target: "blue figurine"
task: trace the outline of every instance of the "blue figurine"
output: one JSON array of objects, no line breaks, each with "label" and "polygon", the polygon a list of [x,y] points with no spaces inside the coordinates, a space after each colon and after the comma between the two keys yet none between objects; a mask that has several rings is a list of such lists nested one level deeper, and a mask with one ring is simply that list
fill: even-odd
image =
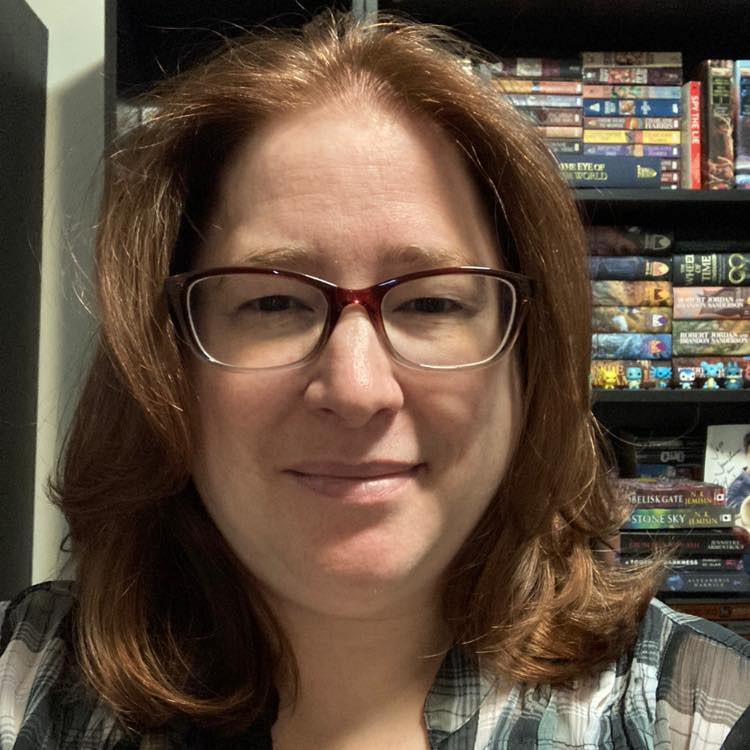
[{"label": "blue figurine", "polygon": [[666,389],[670,387],[672,375],[672,369],[671,367],[659,365],[660,366],[650,365],[650,377],[655,383],[655,387],[658,389]]},{"label": "blue figurine", "polygon": [[696,377],[694,367],[680,367],[678,370],[678,379],[681,389],[690,389],[692,388]]},{"label": "blue figurine", "polygon": [[638,389],[641,387],[642,377],[642,369],[639,367],[625,367],[625,377],[628,389]]},{"label": "blue figurine", "polygon": [[737,363],[733,361],[728,363],[727,364],[725,370],[725,379],[724,386],[725,388],[734,390],[742,388],[742,374],[741,369]]},{"label": "blue figurine", "polygon": [[702,388],[707,389],[717,389],[720,387],[715,379],[723,376],[723,364],[721,361],[711,364],[705,361],[701,361],[701,368],[703,371],[706,378]]}]

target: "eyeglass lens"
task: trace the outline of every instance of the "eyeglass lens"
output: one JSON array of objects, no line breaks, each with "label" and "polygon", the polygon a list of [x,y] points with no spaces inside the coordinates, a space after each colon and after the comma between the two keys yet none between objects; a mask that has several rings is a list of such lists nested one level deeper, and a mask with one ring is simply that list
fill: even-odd
[{"label": "eyeglass lens", "polygon": [[[210,359],[230,366],[244,368],[267,368],[293,364],[302,360],[316,348],[325,329],[328,312],[326,295],[313,285],[291,277],[260,274],[227,274],[198,279],[188,289],[189,320],[199,346]],[[494,356],[503,346],[509,335],[515,308],[515,289],[507,281],[491,276],[458,273],[422,277],[399,283],[384,295],[381,307],[384,330],[390,346],[402,358],[414,364],[436,367],[454,367],[480,363]]]}]

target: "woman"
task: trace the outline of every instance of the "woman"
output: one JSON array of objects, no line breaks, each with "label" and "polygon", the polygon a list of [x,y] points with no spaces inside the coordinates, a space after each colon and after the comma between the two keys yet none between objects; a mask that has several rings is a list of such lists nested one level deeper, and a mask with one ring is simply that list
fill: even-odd
[{"label": "woman", "polygon": [[3,627],[2,678],[19,692],[0,698],[5,746],[28,747],[256,747],[293,748],[676,747],[720,745],[750,700],[750,647],[724,630],[650,602],[659,570],[625,574],[599,553],[623,517],[609,491],[589,407],[587,285],[581,229],[574,204],[544,146],[511,108],[460,63],[465,50],[446,33],[394,21],[365,25],[329,13],[295,34],[244,41],[154,92],[155,117],[126,136],[112,153],[97,248],[102,337],[53,490],[70,523],[77,582],[37,586],[9,605]]}]

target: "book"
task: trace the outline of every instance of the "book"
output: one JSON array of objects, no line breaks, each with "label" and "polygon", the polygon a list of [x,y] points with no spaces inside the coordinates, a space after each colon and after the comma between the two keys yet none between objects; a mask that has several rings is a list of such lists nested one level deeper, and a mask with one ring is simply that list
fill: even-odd
[{"label": "book", "polygon": [[670,597],[668,601],[669,606],[678,611],[714,621],[729,621],[750,619],[750,600],[709,598],[681,599]]},{"label": "book", "polygon": [[727,488],[727,506],[737,513],[737,524],[750,530],[750,423],[742,424],[708,425],[707,430],[704,475],[712,481],[720,484]]},{"label": "book", "polygon": [[731,82],[734,62],[727,60],[710,59],[702,62],[700,67],[703,101],[702,119],[705,136],[702,142],[702,189],[728,189],[734,186],[734,155],[731,104]]},{"label": "book", "polygon": [[633,130],[583,129],[583,143],[622,144],[672,145],[680,145],[680,130]]},{"label": "book", "polygon": [[750,59],[735,60],[732,91],[733,97],[733,115],[735,139],[735,187],[743,189],[750,189]]},{"label": "book", "polygon": [[681,86],[675,86],[618,85],[584,84],[582,90],[583,98],[593,99],[681,99]]},{"label": "book", "polygon": [[633,130],[637,129],[644,130],[656,130],[679,129],[681,126],[681,118],[677,117],[648,117],[616,116],[599,117],[588,116],[583,119],[583,127],[589,129],[600,129]]},{"label": "book", "polygon": [[[677,557],[666,560],[665,565],[671,570],[700,570],[731,571],[736,570],[743,571],[743,559],[741,554],[730,557],[706,557],[702,556],[684,557]],[[620,554],[619,558],[620,564],[629,567],[636,567],[647,562],[648,558],[641,555]]]},{"label": "book", "polygon": [[583,145],[583,152],[585,155],[608,156],[640,156],[671,157],[680,157],[681,149],[681,145],[657,144],[612,144],[588,143]]},{"label": "book", "polygon": [[738,286],[693,286],[685,287],[673,286],[674,319],[750,319],[750,289]]},{"label": "book", "polygon": [[566,139],[581,139],[583,128],[579,126],[544,125],[536,126],[537,131],[543,138]]},{"label": "book", "polygon": [[606,99],[602,98],[594,99],[584,98],[582,103],[584,116],[627,116],[650,117],[679,117],[682,113],[681,99]]},{"label": "book", "polygon": [[511,58],[502,58],[490,64],[489,68],[492,75],[499,76],[510,76],[535,79],[564,78],[580,80],[582,71],[580,60],[574,59],[561,59],[515,57]]},{"label": "book", "polygon": [[579,139],[546,139],[545,143],[552,153],[557,154],[580,154],[582,151],[582,141]]},{"label": "book", "polygon": [[586,68],[593,67],[616,66],[663,67],[673,67],[682,68],[682,52],[651,52],[605,51],[603,52],[581,52],[582,66]]},{"label": "book", "polygon": [[704,592],[750,594],[750,576],[743,571],[669,571],[669,572],[660,588],[660,592],[667,592],[700,593]]},{"label": "book", "polygon": [[591,279],[614,280],[671,280],[671,257],[656,257],[636,255],[632,256],[589,256],[589,275]]},{"label": "book", "polygon": [[715,557],[724,556],[734,557],[743,553],[745,545],[742,539],[730,528],[723,529],[694,529],[687,531],[621,531],[619,535],[620,554],[651,554],[657,551],[672,548],[674,555],[685,557],[698,555]]},{"label": "book", "polygon": [[582,112],[580,108],[556,108],[528,107],[519,109],[520,113],[535,124],[540,125],[582,126]]},{"label": "book", "polygon": [[675,357],[706,354],[720,356],[750,355],[750,320],[673,320],[672,337],[673,349]]},{"label": "book", "polygon": [[641,508],[679,509],[683,506],[706,506],[717,507],[726,506],[725,487],[720,483],[679,479],[621,478],[615,481],[616,488],[629,504]]},{"label": "book", "polygon": [[538,94],[505,94],[509,101],[519,108],[526,107],[546,107],[579,108],[582,106],[582,97],[574,95]]},{"label": "book", "polygon": [[641,370],[641,377],[640,388],[651,388],[655,386],[655,381],[650,367],[653,363],[649,360],[632,360],[592,359],[590,373],[591,384],[593,388],[610,389],[626,388],[630,385],[626,374],[632,368],[637,368]]},{"label": "book", "polygon": [[701,81],[688,81],[682,88],[683,121],[682,140],[682,182],[681,187],[685,189],[701,189],[701,153],[702,131],[701,108]]},{"label": "book", "polygon": [[554,80],[536,80],[516,78],[498,78],[493,81],[500,89],[508,93],[530,94],[534,93],[547,94],[571,94],[576,95],[582,93],[582,81]]},{"label": "book", "polygon": [[750,286],[750,253],[733,252],[731,253],[679,253],[674,256],[673,265],[673,280],[676,285],[683,286]]},{"label": "book", "polygon": [[663,66],[650,68],[643,66],[633,67],[615,66],[583,68],[582,79],[584,83],[615,84],[668,85],[682,85],[682,68]]},{"label": "book", "polygon": [[671,359],[672,353],[672,341],[671,334],[647,333],[592,333],[592,350],[591,355],[593,359],[636,359],[659,360]]},{"label": "book", "polygon": [[677,466],[668,464],[659,464],[637,463],[635,467],[635,472],[636,476],[646,478],[681,478],[699,480],[702,476],[702,466],[698,464],[681,465]]},{"label": "book", "polygon": [[680,507],[666,508],[662,507],[646,508],[638,508],[632,511],[622,526],[622,530],[679,529],[706,528],[733,528],[735,516],[731,509],[714,505],[696,506],[691,507]]},{"label": "book", "polygon": [[591,281],[592,299],[593,305],[604,306],[624,306],[639,307],[646,306],[663,307],[672,305],[672,284],[668,281],[619,281],[605,280],[605,281]]},{"label": "book", "polygon": [[671,250],[674,245],[674,234],[670,232],[643,228],[634,226],[589,225],[585,228],[588,250],[591,255],[640,255],[644,253],[654,254],[661,254]]},{"label": "book", "polygon": [[721,253],[725,254],[738,253],[750,253],[750,240],[732,239],[733,240],[721,239],[702,239],[700,240],[681,240],[676,243],[677,248],[676,252],[683,254],[698,254]]},{"label": "book", "polygon": [[592,330],[596,332],[646,332],[671,333],[672,313],[671,308],[610,306],[592,307]]},{"label": "book", "polygon": [[[652,157],[569,157],[562,154],[558,159],[562,175],[569,184],[574,187],[659,187],[662,183],[660,158]],[[590,131],[594,132],[628,132],[635,133],[644,131]],[[584,130],[584,141],[587,132]]]}]

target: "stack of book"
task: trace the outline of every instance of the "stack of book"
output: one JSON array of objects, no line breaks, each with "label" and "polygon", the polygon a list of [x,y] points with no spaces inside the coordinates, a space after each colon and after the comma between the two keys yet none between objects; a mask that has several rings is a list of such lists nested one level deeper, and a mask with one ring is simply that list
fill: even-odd
[{"label": "stack of book", "polygon": [[618,388],[669,388],[671,383],[672,323],[671,251],[673,240],[672,234],[650,232],[634,227],[591,226],[587,230],[592,297],[592,356],[591,379],[593,387],[609,389]]},{"label": "stack of book", "polygon": [[687,241],[678,243],[678,250],[673,259],[673,346],[675,378],[681,387],[686,389],[694,387],[740,389],[750,384],[750,243],[715,241]]},{"label": "stack of book", "polygon": [[580,154],[582,149],[582,97],[581,65],[579,59],[568,59],[524,58],[503,58],[487,66],[492,81],[536,128],[551,150],[557,154]]},{"label": "stack of book", "polygon": [[676,188],[680,186],[680,155],[682,116],[682,55],[678,52],[582,52],[583,102],[583,153],[588,159],[580,160],[574,169],[570,162],[561,164],[563,172],[575,186],[624,187],[655,187]]},{"label": "stack of book", "polygon": [[632,509],[619,534],[619,558],[622,565],[637,566],[656,550],[669,550],[668,573],[659,589],[665,600],[674,594],[750,595],[750,579],[743,567],[744,544],[733,532],[735,514],[726,505],[725,488],[717,484],[680,479],[641,479],[618,479],[618,488],[625,496]]}]

